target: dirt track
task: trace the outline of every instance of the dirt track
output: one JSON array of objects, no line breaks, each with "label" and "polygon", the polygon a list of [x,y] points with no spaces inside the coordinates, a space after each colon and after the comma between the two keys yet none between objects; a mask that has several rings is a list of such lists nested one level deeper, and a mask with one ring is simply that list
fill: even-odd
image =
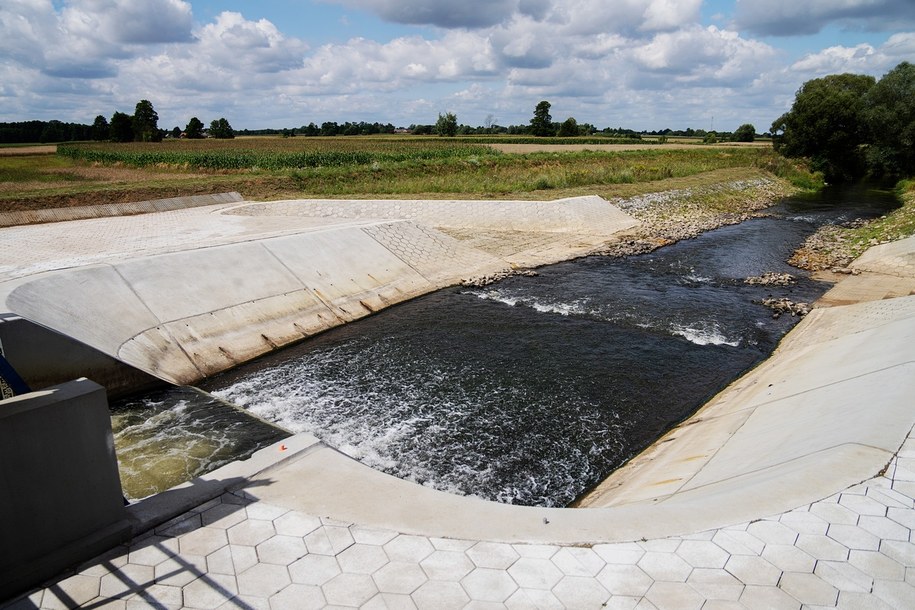
[{"label": "dirt track", "polygon": [[26,146],[0,147],[0,156],[34,155],[37,154],[52,154],[56,153],[57,145],[36,145],[34,146]]},{"label": "dirt track", "polygon": [[770,142],[738,143],[729,143],[718,144],[684,144],[680,143],[652,144],[648,143],[640,144],[575,144],[571,145],[559,144],[488,144],[493,148],[504,153],[516,153],[521,154],[537,152],[572,152],[588,150],[614,152],[618,151],[651,150],[719,149],[737,146],[744,147],[755,147],[770,146]]}]

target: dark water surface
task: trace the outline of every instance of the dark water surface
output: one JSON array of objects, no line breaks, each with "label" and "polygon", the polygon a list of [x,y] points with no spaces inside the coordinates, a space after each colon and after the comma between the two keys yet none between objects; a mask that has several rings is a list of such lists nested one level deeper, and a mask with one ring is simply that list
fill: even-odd
[{"label": "dark water surface", "polygon": [[[765,358],[797,320],[785,315],[778,319],[756,302],[768,296],[811,302],[827,289],[784,262],[817,225],[883,212],[892,199],[843,191],[849,205],[794,199],[772,209],[773,216],[719,229],[646,255],[620,259],[592,257],[542,268],[538,277],[514,277],[485,288],[451,288],[393,307],[362,321],[344,326],[207,382],[204,390],[293,432],[308,432],[374,468],[435,488],[510,503],[559,507],[574,500],[749,368]],[[768,272],[787,272],[799,277],[796,285],[785,287],[748,286],[742,280]],[[250,443],[243,424],[237,430],[241,445],[259,446],[272,436],[253,424]]]}]

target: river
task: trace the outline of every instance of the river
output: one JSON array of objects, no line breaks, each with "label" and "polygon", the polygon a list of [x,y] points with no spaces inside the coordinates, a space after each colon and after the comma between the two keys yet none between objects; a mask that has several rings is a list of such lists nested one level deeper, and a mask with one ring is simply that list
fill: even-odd
[{"label": "river", "polygon": [[[784,262],[819,224],[879,214],[895,202],[881,192],[847,189],[788,199],[768,210],[769,216],[722,228],[645,255],[624,258],[590,257],[541,268],[536,277],[513,277],[483,288],[454,287],[427,295],[334,330],[205,382],[201,390],[174,389],[112,405],[122,473],[129,495],[137,498],[236,458],[283,437],[269,422],[291,432],[308,432],[341,451],[377,469],[433,488],[509,503],[545,506],[567,505],[696,409],[735,378],[767,357],[797,318],[778,316],[758,302],[770,296],[811,303],[829,287]],[[744,280],[767,272],[790,273],[798,279],[790,286],[749,286]]]}]

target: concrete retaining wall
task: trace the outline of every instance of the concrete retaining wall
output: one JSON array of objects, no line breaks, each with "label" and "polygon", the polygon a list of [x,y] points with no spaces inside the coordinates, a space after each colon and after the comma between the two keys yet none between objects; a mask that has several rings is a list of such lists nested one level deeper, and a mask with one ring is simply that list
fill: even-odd
[{"label": "concrete retaining wall", "polygon": [[188,384],[324,330],[469,277],[505,269],[505,263],[432,230],[407,221],[393,221],[354,226],[348,225],[291,235],[80,267],[32,276],[19,281],[4,300],[8,310],[176,385]]},{"label": "concrete retaining wall", "polygon": [[22,395],[0,402],[0,480],[3,484],[0,500],[0,599],[5,599],[46,579],[81,561],[87,560],[127,539],[131,531],[123,501],[104,387],[84,379],[40,391]]}]

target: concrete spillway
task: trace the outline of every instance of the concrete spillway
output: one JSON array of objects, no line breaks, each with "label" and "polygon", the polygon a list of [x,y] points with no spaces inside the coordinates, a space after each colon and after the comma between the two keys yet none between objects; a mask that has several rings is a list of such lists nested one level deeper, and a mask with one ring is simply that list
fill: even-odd
[{"label": "concrete spillway", "polygon": [[[415,201],[227,203],[125,217],[94,218],[49,224],[0,229],[5,264],[0,270],[0,308],[171,383],[189,384],[319,332],[405,300],[467,279],[507,271],[520,259],[554,262],[597,245],[638,222],[597,196],[552,202]],[[540,236],[509,252],[530,251],[516,260],[496,256],[436,230],[440,226]],[[15,361],[16,346],[7,341],[8,356]]]}]

